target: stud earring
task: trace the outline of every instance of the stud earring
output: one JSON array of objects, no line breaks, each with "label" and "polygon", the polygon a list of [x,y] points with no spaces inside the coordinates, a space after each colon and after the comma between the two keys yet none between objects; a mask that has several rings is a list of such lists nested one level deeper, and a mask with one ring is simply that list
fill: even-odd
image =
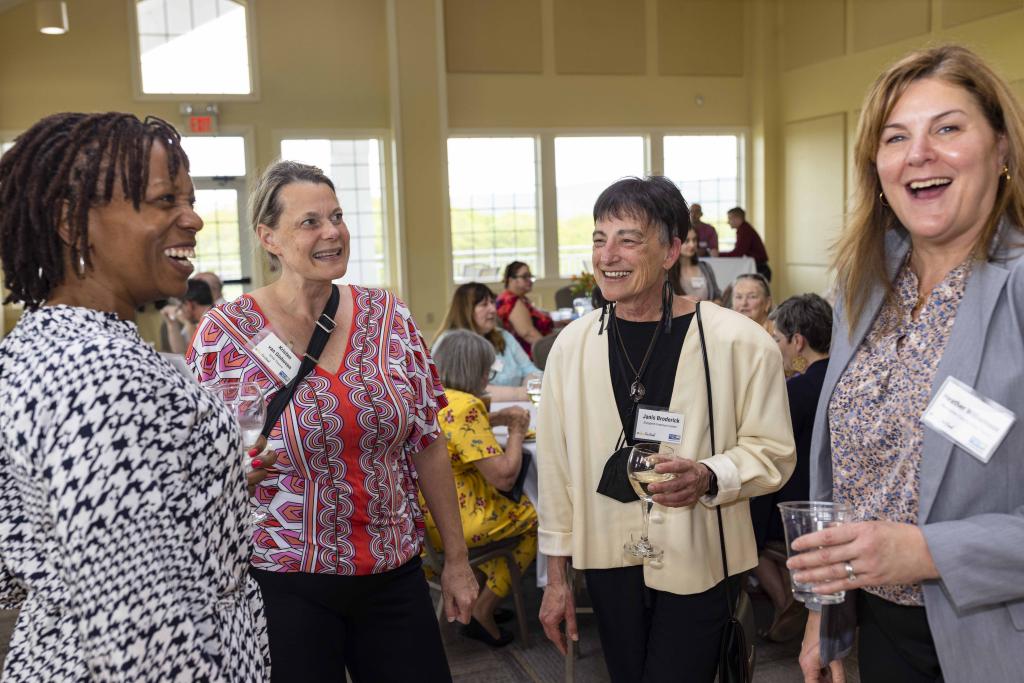
[{"label": "stud earring", "polygon": [[1011,175],[1007,164],[1004,164],[1001,174],[1006,181],[1010,180],[1012,176]]}]

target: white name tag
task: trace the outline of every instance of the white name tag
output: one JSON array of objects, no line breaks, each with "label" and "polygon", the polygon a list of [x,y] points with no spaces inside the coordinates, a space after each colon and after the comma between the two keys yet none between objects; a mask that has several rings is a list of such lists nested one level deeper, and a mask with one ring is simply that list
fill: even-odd
[{"label": "white name tag", "polygon": [[501,373],[504,367],[503,359],[496,357],[493,363],[491,368],[495,375],[497,375]]},{"label": "white name tag", "polygon": [[999,404],[980,395],[962,381],[951,376],[946,379],[922,416],[922,422],[971,454],[982,462],[987,463],[1001,443],[1016,419],[1013,413]]},{"label": "white name tag", "polygon": [[277,335],[270,331],[265,329],[254,338],[250,348],[259,358],[285,384],[289,383],[296,375],[301,364],[301,360],[295,356],[288,345],[283,342]]},{"label": "white name tag", "polygon": [[634,440],[654,441],[680,445],[683,429],[683,415],[677,413],[638,406],[634,434]]},{"label": "white name tag", "polygon": [[706,284],[706,279],[703,277],[692,277],[690,279],[691,287],[694,289],[703,289]]}]

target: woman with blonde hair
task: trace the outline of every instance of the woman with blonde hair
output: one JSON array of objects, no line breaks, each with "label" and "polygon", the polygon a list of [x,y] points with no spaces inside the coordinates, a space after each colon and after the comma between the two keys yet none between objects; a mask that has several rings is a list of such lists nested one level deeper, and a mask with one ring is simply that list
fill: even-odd
[{"label": "woman with blonde hair", "polygon": [[1024,414],[1024,396],[1019,387],[1024,365],[1024,261],[1021,257],[1024,191],[1019,172],[1024,155],[1024,115],[1005,81],[974,53],[960,46],[942,46],[909,54],[880,76],[866,98],[855,147],[856,205],[835,250],[838,293],[831,359],[822,387],[811,450],[811,498],[848,504],[859,521],[802,537],[793,546],[804,552],[788,562],[796,580],[815,584],[815,593],[847,591],[844,603],[809,617],[800,661],[807,681],[844,679],[840,659],[852,646],[855,623],[859,628],[859,661],[861,680],[938,681],[1017,681],[1024,666],[1024,558],[1024,434],[1013,416]]}]

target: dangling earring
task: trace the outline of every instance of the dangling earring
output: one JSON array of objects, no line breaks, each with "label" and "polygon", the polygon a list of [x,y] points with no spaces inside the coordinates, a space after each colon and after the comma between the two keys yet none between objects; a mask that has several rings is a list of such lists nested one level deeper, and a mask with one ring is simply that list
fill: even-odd
[{"label": "dangling earring", "polygon": [[1001,174],[1003,178],[1007,181],[1011,180],[1011,175],[1007,164],[1004,164]]},{"label": "dangling earring", "polygon": [[666,271],[665,276],[665,280],[663,286],[663,311],[664,333],[669,334],[671,330],[673,301],[674,293],[670,277],[670,271]]},{"label": "dangling earring", "polygon": [[889,208],[890,206],[887,202],[885,197],[884,192],[880,191],[878,196],[880,202],[884,207]]},{"label": "dangling earring", "polygon": [[85,274],[86,266],[86,262],[83,254],[79,254],[78,257],[76,271],[79,278],[83,278]]},{"label": "dangling earring", "polygon": [[807,359],[800,355],[796,355],[793,359],[791,363],[792,368],[795,372],[800,374],[804,373],[807,369],[808,365]]}]

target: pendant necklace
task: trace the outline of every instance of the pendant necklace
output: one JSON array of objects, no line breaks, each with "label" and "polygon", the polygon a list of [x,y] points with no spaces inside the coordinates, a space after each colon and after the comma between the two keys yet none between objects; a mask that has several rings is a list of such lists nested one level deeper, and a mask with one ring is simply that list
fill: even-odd
[{"label": "pendant necklace", "polygon": [[616,338],[623,357],[635,378],[630,386],[629,395],[630,400],[634,403],[639,403],[644,397],[646,393],[646,389],[641,380],[655,345],[663,322],[659,320],[640,366],[639,370],[634,367],[625,348],[619,329],[617,319],[614,315],[614,308],[611,321],[614,328],[614,335]]}]

